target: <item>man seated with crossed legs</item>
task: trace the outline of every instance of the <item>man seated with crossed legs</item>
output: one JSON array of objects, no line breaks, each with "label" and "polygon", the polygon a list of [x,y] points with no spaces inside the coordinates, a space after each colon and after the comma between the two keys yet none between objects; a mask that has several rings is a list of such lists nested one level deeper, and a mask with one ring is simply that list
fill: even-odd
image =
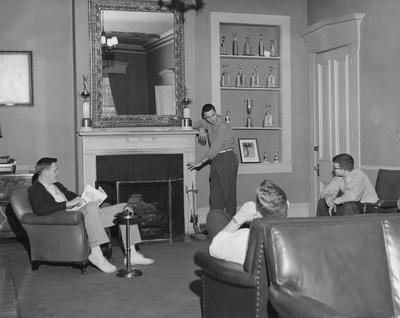
[{"label": "man seated with crossed legs", "polygon": [[[77,194],[66,189],[57,179],[58,174],[57,159],[44,157],[37,162],[32,186],[28,190],[29,197],[34,213],[38,215],[49,215],[62,210],[67,210],[79,205],[84,204],[79,210],[84,216],[84,222],[91,252],[88,258],[92,264],[105,273],[112,273],[116,271],[116,267],[107,261],[99,246],[110,241],[104,229],[114,225],[113,221],[115,215],[123,211],[127,204],[123,203],[101,208],[97,204],[93,202],[85,204],[84,199]],[[142,241],[140,235],[137,225],[132,225],[130,231],[131,264],[135,265],[148,265],[154,262],[152,259],[146,258],[136,250],[135,245]],[[126,246],[125,237],[126,236],[122,235],[124,247]],[[120,229],[125,233],[125,227],[123,224]]]}]

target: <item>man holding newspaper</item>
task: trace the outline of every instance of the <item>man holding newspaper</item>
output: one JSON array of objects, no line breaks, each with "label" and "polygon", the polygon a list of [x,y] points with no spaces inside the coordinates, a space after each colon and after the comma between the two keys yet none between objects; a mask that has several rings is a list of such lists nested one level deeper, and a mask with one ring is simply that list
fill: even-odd
[{"label": "man holding newspaper", "polygon": [[[112,273],[116,271],[116,267],[112,264],[104,257],[100,248],[101,244],[109,242],[109,239],[104,229],[113,225],[114,216],[118,213],[122,212],[124,208],[131,208],[125,203],[118,204],[102,208],[99,207],[106,197],[105,191],[99,191],[90,186],[86,186],[85,190],[82,196],[68,190],[61,183],[57,181],[58,172],[57,159],[46,157],[41,159],[37,162],[32,184],[28,191],[29,197],[34,213],[38,215],[48,215],[63,210],[78,210],[83,213],[85,226],[88,237],[91,252],[88,258],[92,264],[105,273]],[[153,260],[145,257],[135,249],[135,244],[141,242],[141,239],[137,224],[130,227],[131,264],[135,265],[144,265],[153,264]],[[125,226],[121,226],[122,233],[125,233]],[[122,235],[124,245],[126,245],[125,236]]]}]

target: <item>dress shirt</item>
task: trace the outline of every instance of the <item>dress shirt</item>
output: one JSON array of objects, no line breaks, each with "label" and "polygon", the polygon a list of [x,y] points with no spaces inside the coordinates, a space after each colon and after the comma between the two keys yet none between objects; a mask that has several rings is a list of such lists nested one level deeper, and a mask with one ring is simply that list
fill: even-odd
[{"label": "dress shirt", "polygon": [[[209,249],[210,255],[216,258],[237,263],[243,265],[246,257],[249,234],[249,228],[239,228],[236,232],[231,232],[222,230],[214,237],[210,245]],[[241,207],[239,211],[240,211],[244,208],[250,209],[252,214],[256,213],[256,206],[255,202],[250,201]],[[237,223],[234,215],[233,221]]]},{"label": "dress shirt", "polygon": [[249,228],[242,228],[234,232],[220,231],[214,238],[211,243],[209,249],[210,255],[216,258],[237,263],[243,265],[246,257],[248,241],[249,233]]},{"label": "dress shirt", "polygon": [[[367,175],[359,169],[354,169],[345,177],[334,177],[330,183],[326,186],[321,195],[322,198],[335,197],[334,202],[336,204],[342,204],[346,202],[354,201],[358,201],[362,203],[375,203],[379,200],[376,192]],[[342,195],[338,196],[339,193],[343,193]]]},{"label": "dress shirt", "polygon": [[67,201],[66,197],[65,196],[58,188],[55,184],[47,185],[43,183],[42,184],[49,193],[53,196],[54,200],[58,203]]},{"label": "dress shirt", "polygon": [[194,123],[193,128],[196,129],[203,128],[207,131],[208,137],[210,143],[210,147],[203,157],[203,161],[214,158],[221,151],[228,149],[233,149],[234,145],[234,140],[233,131],[230,125],[223,120],[220,115],[217,115],[217,121],[215,125],[209,123],[203,119],[198,121]]}]

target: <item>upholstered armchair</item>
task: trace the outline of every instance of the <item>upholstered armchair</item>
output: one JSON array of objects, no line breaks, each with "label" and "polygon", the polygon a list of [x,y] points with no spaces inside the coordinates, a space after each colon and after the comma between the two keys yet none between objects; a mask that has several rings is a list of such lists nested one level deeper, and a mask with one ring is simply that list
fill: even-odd
[{"label": "upholstered armchair", "polygon": [[377,203],[363,203],[363,209],[364,213],[394,213],[398,212],[397,202],[400,197],[400,170],[390,170],[380,169],[377,176],[375,188],[379,199]]},{"label": "upholstered armchair", "polygon": [[29,241],[30,257],[32,270],[37,270],[41,263],[68,263],[76,265],[80,268],[82,273],[86,272],[86,268],[88,264],[89,247],[83,219],[82,213],[77,211],[62,211],[46,216],[38,216],[34,214],[28,198],[27,188],[22,188],[14,191],[11,196],[11,204],[16,217],[19,221],[26,232]]}]

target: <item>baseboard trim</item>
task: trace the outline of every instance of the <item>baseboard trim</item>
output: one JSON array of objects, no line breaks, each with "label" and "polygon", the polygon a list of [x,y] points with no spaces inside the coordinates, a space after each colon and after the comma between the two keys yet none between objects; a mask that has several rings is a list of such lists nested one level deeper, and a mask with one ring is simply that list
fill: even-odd
[{"label": "baseboard trim", "polygon": [[363,170],[367,170],[378,171],[379,169],[396,170],[400,170],[400,166],[391,166],[373,165],[362,165],[359,167]]},{"label": "baseboard trim", "polygon": [[[309,203],[305,202],[303,203],[291,203],[288,210],[288,217],[308,217],[313,216],[314,213],[310,213],[309,208]],[[204,223],[206,223],[206,218],[209,211],[209,207],[200,207],[202,208],[198,208],[199,222],[199,224]]]}]

